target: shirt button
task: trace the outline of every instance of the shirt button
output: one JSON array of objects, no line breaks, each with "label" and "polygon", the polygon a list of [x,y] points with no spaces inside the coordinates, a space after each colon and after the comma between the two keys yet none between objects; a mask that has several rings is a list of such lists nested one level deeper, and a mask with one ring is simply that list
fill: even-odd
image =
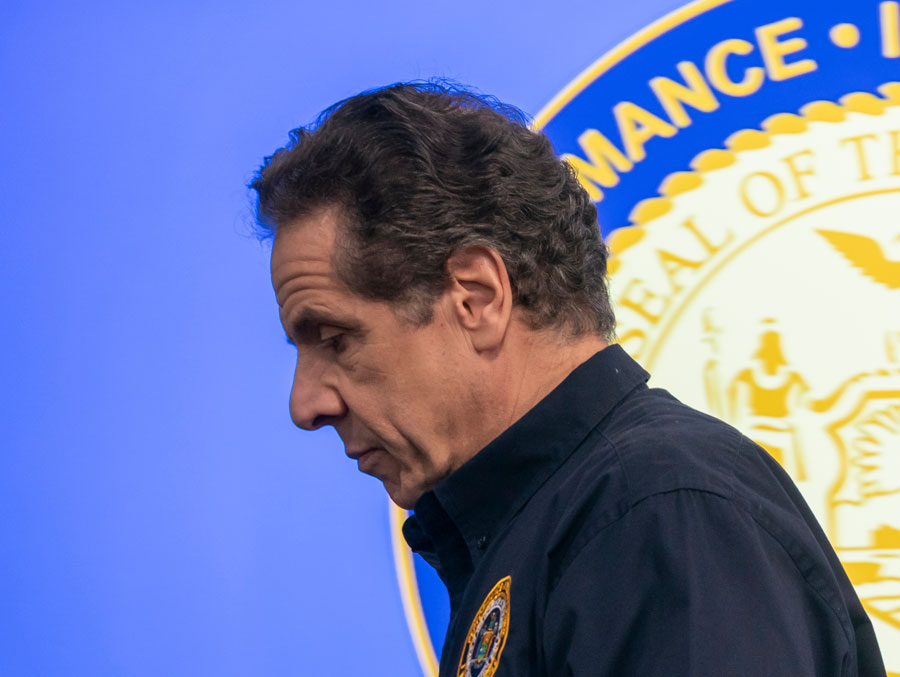
[{"label": "shirt button", "polygon": [[477,539],[476,546],[479,550],[483,550],[487,547],[488,540],[487,536],[482,536]]}]

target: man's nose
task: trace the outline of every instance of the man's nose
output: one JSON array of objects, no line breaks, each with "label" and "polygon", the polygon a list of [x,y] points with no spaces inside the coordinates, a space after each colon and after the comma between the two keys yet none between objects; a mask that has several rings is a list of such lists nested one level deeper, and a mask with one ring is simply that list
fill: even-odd
[{"label": "man's nose", "polygon": [[326,425],[334,424],[346,414],[347,407],[335,386],[326,382],[321,371],[315,368],[309,369],[302,368],[298,365],[294,377],[290,398],[290,407],[291,417],[295,425],[305,430],[314,430]]}]

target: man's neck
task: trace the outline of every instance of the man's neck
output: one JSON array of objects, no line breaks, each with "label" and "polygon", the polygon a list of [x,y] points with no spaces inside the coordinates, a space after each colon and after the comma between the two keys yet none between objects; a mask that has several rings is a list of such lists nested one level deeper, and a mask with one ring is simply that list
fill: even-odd
[{"label": "man's neck", "polygon": [[608,346],[607,342],[597,335],[588,335],[571,338],[554,332],[533,330],[520,321],[514,320],[504,339],[503,346],[485,362],[480,387],[473,391],[469,404],[471,408],[466,438],[455,446],[451,472],[474,456],[485,446],[510,427],[563,382],[577,367]]},{"label": "man's neck", "polygon": [[530,331],[523,335],[521,350],[515,352],[510,362],[508,374],[507,391],[510,395],[507,410],[507,428],[514,423],[557,387],[575,369],[595,354],[608,346],[607,342],[597,335],[586,335],[573,338],[561,337],[556,333]]}]

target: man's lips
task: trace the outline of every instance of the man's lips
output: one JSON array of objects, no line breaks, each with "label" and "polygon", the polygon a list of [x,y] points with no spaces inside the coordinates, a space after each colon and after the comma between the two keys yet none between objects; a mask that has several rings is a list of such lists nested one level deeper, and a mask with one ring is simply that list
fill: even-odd
[{"label": "man's lips", "polygon": [[376,450],[378,448],[373,446],[371,447],[352,449],[346,449],[345,454],[350,458],[355,460],[359,460],[364,455]]},{"label": "man's lips", "polygon": [[373,466],[377,461],[377,451],[384,451],[378,447],[369,447],[364,449],[350,450],[346,451],[347,456],[357,461],[359,471],[368,474],[372,474]]}]

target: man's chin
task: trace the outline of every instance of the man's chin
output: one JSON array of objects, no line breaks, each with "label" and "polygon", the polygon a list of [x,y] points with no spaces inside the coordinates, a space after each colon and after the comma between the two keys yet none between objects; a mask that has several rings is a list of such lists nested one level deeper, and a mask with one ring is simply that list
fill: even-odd
[{"label": "man's chin", "polygon": [[407,487],[403,487],[397,482],[389,480],[384,480],[383,483],[386,491],[393,502],[399,507],[406,510],[412,510],[418,500],[424,492],[422,491],[411,490]]},{"label": "man's chin", "polygon": [[399,464],[384,449],[374,449],[360,456],[358,463],[360,471],[381,481],[391,500],[398,506],[410,511],[424,492],[423,488],[416,483],[404,482],[401,476],[402,470]]}]

